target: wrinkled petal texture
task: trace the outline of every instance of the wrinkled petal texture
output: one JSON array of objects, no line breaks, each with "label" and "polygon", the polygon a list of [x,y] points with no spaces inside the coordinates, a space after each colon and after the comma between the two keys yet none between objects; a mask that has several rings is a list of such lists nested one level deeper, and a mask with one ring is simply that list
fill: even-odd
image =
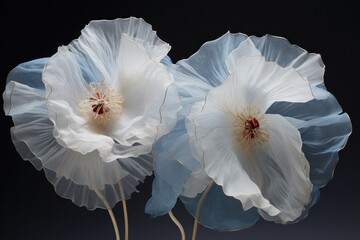
[{"label": "wrinkled petal texture", "polygon": [[334,96],[329,93],[327,99],[313,100],[303,104],[279,102],[275,104],[268,109],[268,113],[280,113],[288,119],[300,132],[303,143],[303,151],[310,164],[310,177],[313,184],[319,188],[324,186],[332,179],[335,168],[339,158],[337,153],[345,146],[352,129],[351,122],[349,116],[343,112],[339,104]]},{"label": "wrinkled petal texture", "polygon": [[[233,129],[232,118],[225,112],[220,111],[213,105],[218,103],[208,98],[208,104],[203,107],[194,105],[194,111],[188,116],[190,125],[193,122],[196,140],[200,142],[198,152],[202,153],[206,172],[218,185],[222,186],[225,194],[239,199],[246,210],[254,206],[263,210],[270,216],[269,220],[284,222],[292,221],[299,217],[305,204],[309,201],[309,196],[311,192],[311,184],[308,178],[309,172],[308,164],[301,150],[301,140],[298,131],[283,117],[276,115],[266,115],[267,127],[269,134],[269,138],[265,144],[258,149],[250,151],[242,149],[233,137]],[[201,113],[197,109],[202,109]]]},{"label": "wrinkled petal texture", "polygon": [[[236,67],[226,80],[218,87],[210,90],[206,100],[216,102],[218,107],[233,114],[240,113],[247,107],[256,107],[260,111],[264,113],[273,103],[278,101],[297,102],[305,102],[314,98],[310,87],[307,81],[305,80],[291,68],[281,68],[276,63],[270,62],[266,62],[262,56],[251,56],[249,57],[241,57],[236,63]],[[217,95],[217,97],[212,97],[212,95]]]},{"label": "wrinkled petal texture", "polygon": [[[310,177],[313,187],[309,201],[298,218],[290,222],[298,221],[306,217],[309,210],[319,198],[319,188],[325,185],[332,177],[338,158],[338,151],[344,147],[351,132],[351,123],[348,115],[344,113],[333,95],[326,90],[323,81],[325,67],[319,54],[308,53],[303,49],[290,43],[284,38],[268,35],[259,38],[255,36],[248,37],[243,34],[236,34],[226,33],[225,35],[213,41],[206,42],[197,52],[187,59],[181,61],[170,67],[174,77],[176,86],[180,95],[183,107],[179,115],[180,119],[185,118],[195,103],[204,101],[207,93],[211,88],[216,87],[223,83],[234,70],[237,62],[241,57],[257,56],[262,55],[267,62],[273,62],[285,69],[292,69],[304,80],[309,82],[314,99],[306,102],[288,102],[278,99],[270,105],[266,112],[268,114],[277,114],[283,116],[297,129],[301,136],[301,140],[296,147],[300,146],[310,166]],[[192,181],[172,182],[177,185],[185,182],[191,186],[184,186],[186,198],[182,197],[187,209],[195,209],[199,198],[193,198],[196,191],[202,191],[204,182],[199,180],[197,187],[196,176],[198,169],[192,169],[193,177],[188,177]],[[241,229],[240,224],[238,227],[224,224],[227,215],[225,213],[223,220],[206,223],[205,225],[213,228],[230,230]],[[214,199],[220,199],[226,197],[223,191],[219,190],[208,196]],[[207,219],[217,219],[211,218],[214,208],[204,209],[201,214],[207,214]],[[165,176],[166,168],[156,172],[155,177]],[[189,136],[194,135],[194,128],[186,126]],[[164,149],[158,148],[154,154],[163,154]],[[272,221],[280,222],[279,218],[272,217]],[[168,152],[171,157],[180,153]],[[262,210],[263,217],[270,218]],[[219,207],[216,211],[224,210],[225,208]],[[169,157],[173,161],[177,161],[176,158]],[[300,214],[298,207],[296,215]],[[181,127],[180,131],[187,131]],[[218,144],[223,142],[217,139]],[[187,151],[184,155],[190,155]],[[215,200],[213,204],[220,202]],[[215,206],[222,206],[220,203]],[[163,177],[163,181],[168,181]],[[195,147],[194,143],[191,148]]]},{"label": "wrinkled petal texture", "polygon": [[153,151],[154,153],[154,175],[156,176],[153,182],[152,191],[152,196],[146,205],[145,212],[153,216],[159,216],[168,213],[175,205],[178,197],[183,190],[183,185],[190,175],[193,169],[197,169],[201,168],[200,163],[192,156],[189,144],[188,143],[188,136],[186,133],[184,119],[177,123],[176,127],[168,134],[164,136],[155,143]]},{"label": "wrinkled petal texture", "polygon": [[[239,34],[234,37],[227,36],[204,44],[199,51],[187,60],[181,60],[174,66],[168,58],[163,60],[170,70],[174,77],[176,87],[181,99],[182,108],[178,114],[178,122],[175,128],[171,132],[160,139],[156,143],[153,151],[155,160],[154,169],[155,178],[153,183],[152,196],[148,202],[146,208],[146,212],[154,216],[162,215],[170,211],[175,205],[177,199],[181,193],[185,182],[191,173],[200,169],[202,165],[191,153],[195,153],[193,147],[189,142],[189,138],[185,126],[185,117],[189,111],[194,102],[201,101],[204,99],[209,89],[220,84],[227,77],[228,73],[225,60],[230,52],[237,46],[247,38],[245,35]],[[175,172],[182,173],[182,177],[178,178],[174,175],[169,176],[167,168],[162,166],[170,166]],[[228,46],[228,52],[222,51],[214,51],[213,44]],[[204,64],[208,66],[207,70],[203,68]],[[193,81],[197,79],[200,81]]]},{"label": "wrinkled petal texture", "polygon": [[121,199],[129,198],[132,192],[136,191],[136,186],[139,181],[143,181],[145,176],[151,174],[151,161],[146,155],[136,159],[125,158],[110,162],[104,162],[97,151],[93,151],[84,155],[71,149],[64,147],[57,142],[53,135],[54,124],[50,121],[45,98],[45,90],[44,85],[41,80],[41,73],[44,66],[49,59],[44,58],[21,64],[9,73],[7,83],[6,89],[3,95],[4,101],[4,110],[6,114],[12,116],[14,126],[11,130],[12,139],[17,150],[24,159],[29,161],[39,170],[43,169],[49,181],[53,184],[56,191],[59,195],[65,198],[70,199],[78,206],[84,206],[89,209],[102,208],[106,208],[103,202],[96,193],[95,190],[100,192],[107,200],[112,207]]},{"label": "wrinkled petal texture", "polygon": [[[155,140],[170,131],[176,125],[176,114],[180,107],[180,100],[175,88],[172,84],[173,78],[165,66],[160,63],[161,59],[165,57],[170,48],[170,46],[157,37],[151,26],[141,19],[130,18],[128,19],[117,19],[113,21],[93,21],[85,27],[80,38],[71,42],[68,46],[59,48],[58,53],[54,55],[44,69],[43,78],[46,88],[50,119],[54,122],[55,134],[60,144],[84,154],[97,150],[104,161],[113,161],[119,158],[135,157],[149,153]],[[86,98],[85,94],[90,83],[103,82],[123,98],[123,105],[118,118],[99,130],[83,113],[79,105]]]}]

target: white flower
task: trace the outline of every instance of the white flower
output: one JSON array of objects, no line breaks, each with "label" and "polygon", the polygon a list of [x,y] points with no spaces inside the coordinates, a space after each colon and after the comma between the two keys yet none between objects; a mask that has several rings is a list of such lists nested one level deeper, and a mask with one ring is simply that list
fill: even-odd
[{"label": "white flower", "polygon": [[319,189],[331,181],[338,158],[338,153],[345,145],[351,131],[350,117],[344,112],[334,96],[326,90],[323,79],[325,67],[319,54],[310,53],[280,37],[266,35],[262,37],[248,36],[240,33],[234,34],[228,32],[218,39],[204,43],[199,50],[187,59],[181,60],[171,66],[177,88],[181,98],[183,107],[179,114],[178,124],[172,131],[157,142],[154,149],[155,162],[154,179],[151,199],[146,204],[146,212],[154,216],[162,215],[169,212],[175,205],[179,196],[186,208],[202,225],[221,231],[234,231],[254,226],[260,215],[267,220],[282,223],[292,223],[300,220],[307,216],[309,209],[319,200]]},{"label": "white flower", "polygon": [[187,126],[192,140],[200,143],[194,146],[202,158],[205,170],[210,177],[219,185],[223,186],[224,193],[240,200],[245,210],[255,206],[261,210],[260,212],[272,216],[279,215],[283,222],[294,220],[301,214],[303,208],[309,200],[312,187],[309,177],[309,165],[301,149],[302,144],[299,131],[283,117],[276,114],[267,114],[266,110],[276,101],[305,102],[313,98],[309,83],[305,80],[292,68],[281,68],[275,63],[266,62],[262,56],[244,56],[237,61],[235,68],[223,84],[210,90],[205,101],[194,105],[188,117]]},{"label": "white flower", "polygon": [[[93,21],[83,29],[80,38],[71,42],[68,46],[60,47],[57,53],[48,60],[42,73],[43,85],[37,82],[37,87],[32,87],[30,82],[16,80],[19,75],[10,75],[8,87],[4,95],[6,113],[21,121],[31,119],[27,124],[15,125],[12,131],[16,146],[24,158],[30,155],[39,168],[44,168],[50,181],[54,184],[57,191],[62,197],[71,198],[76,204],[90,208],[104,207],[94,191],[100,191],[112,206],[121,199],[120,188],[124,190],[125,198],[129,198],[139,181],[152,173],[152,159],[150,155],[153,143],[160,137],[170,131],[176,123],[176,114],[180,107],[180,101],[176,91],[172,85],[173,79],[166,67],[159,62],[170,51],[170,46],[157,37],[151,26],[141,19],[129,18],[110,21]],[[19,102],[29,102],[29,107],[18,113],[14,112],[20,107]],[[32,154],[19,150],[20,143]]]}]

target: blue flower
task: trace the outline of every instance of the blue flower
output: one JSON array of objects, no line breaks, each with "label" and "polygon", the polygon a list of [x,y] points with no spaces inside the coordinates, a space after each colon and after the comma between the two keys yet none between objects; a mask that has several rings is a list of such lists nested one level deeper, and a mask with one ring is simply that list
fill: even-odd
[{"label": "blue flower", "polygon": [[154,148],[155,164],[155,176],[152,195],[146,206],[146,212],[154,216],[165,214],[174,207],[179,196],[189,212],[195,216],[197,207],[205,188],[208,192],[202,204],[198,218],[200,223],[211,228],[228,231],[243,229],[254,225],[260,216],[267,220],[285,224],[298,221],[305,217],[311,206],[319,199],[319,189],[331,179],[338,157],[338,151],[344,147],[351,132],[351,123],[348,115],[344,113],[333,95],[326,90],[323,80],[325,68],[320,55],[309,53],[297,46],[291,44],[285,39],[269,35],[258,37],[227,33],[219,39],[205,43],[200,50],[189,58],[169,66],[174,76],[176,86],[184,106],[178,115],[178,123],[173,131],[158,141]]}]

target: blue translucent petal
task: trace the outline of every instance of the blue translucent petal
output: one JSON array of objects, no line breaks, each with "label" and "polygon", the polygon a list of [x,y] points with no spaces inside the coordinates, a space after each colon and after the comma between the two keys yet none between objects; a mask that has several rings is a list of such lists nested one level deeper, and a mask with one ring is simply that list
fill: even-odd
[{"label": "blue translucent petal", "polygon": [[171,66],[171,71],[174,77],[176,86],[182,102],[182,108],[179,114],[179,118],[184,118],[194,103],[198,101],[203,101],[209,89],[219,85],[228,77],[229,73],[226,64],[226,59],[230,53],[240,45],[243,41],[247,39],[247,36],[243,34],[233,34],[228,32],[221,37],[215,40],[207,42],[201,46],[201,47],[197,52],[187,59],[181,60],[174,65]]},{"label": "blue translucent petal", "polygon": [[303,126],[299,129],[303,142],[303,151],[310,164],[310,178],[313,184],[318,187],[321,187],[325,185],[332,179],[335,168],[339,158],[338,153],[345,145],[351,132],[351,123],[348,115],[344,113],[340,115],[331,115],[320,118],[318,118],[305,122]]},{"label": "blue translucent petal", "polygon": [[155,171],[156,178],[154,178],[152,190],[152,197],[148,201],[145,208],[145,212],[150,215],[154,217],[166,214],[174,207],[178,198],[182,191],[182,187],[189,176],[190,176],[191,172],[177,161],[166,161],[164,158],[164,161],[158,161],[158,167]]},{"label": "blue translucent petal", "polygon": [[[351,122],[349,117],[346,113],[342,113],[341,107],[333,95],[327,92],[327,98],[319,100],[315,99],[305,103],[291,103],[281,102],[275,103],[268,109],[267,113],[279,114],[286,117],[300,132],[303,144],[302,149],[310,165],[310,179],[313,184],[313,190],[311,200],[300,217],[294,222],[296,222],[306,217],[309,210],[316,202],[319,198],[319,188],[324,186],[332,179],[335,168],[339,158],[338,153],[345,145],[352,130]],[[321,85],[319,87],[325,91],[325,86]]]},{"label": "blue translucent petal", "polygon": [[[333,174],[338,158],[338,153],[345,145],[352,129],[349,117],[346,113],[341,114],[342,110],[335,97],[329,93],[328,98],[319,100],[314,99],[306,103],[289,103],[283,102],[275,103],[268,109],[267,113],[278,114],[287,117],[300,132],[303,143],[302,149],[310,164],[310,177],[313,184],[318,187],[322,187],[332,179]],[[302,120],[298,122],[293,121],[291,118]]]},{"label": "blue translucent petal", "polygon": [[181,193],[183,185],[192,172],[200,167],[199,163],[192,156],[189,148],[188,139],[185,127],[184,120],[178,122],[176,126],[172,132],[158,140],[154,146],[153,151],[155,160],[154,163],[154,173],[155,177],[153,182],[152,195],[146,206],[145,211],[152,216],[159,216],[167,213],[175,206],[177,199]]},{"label": "blue translucent petal", "polygon": [[166,66],[169,67],[173,64],[171,59],[167,54],[160,62]]},{"label": "blue translucent petal", "polygon": [[[325,90],[321,90],[324,92],[326,91],[327,97],[323,99],[314,99],[308,102],[304,103],[300,103],[278,102],[274,103],[267,111],[267,113],[275,114],[279,114],[285,117],[290,117],[306,121],[312,119],[326,116],[334,114],[338,114],[342,113],[342,109],[335,97],[331,94]],[[320,88],[319,89],[325,86],[321,85],[316,87]]]},{"label": "blue translucent petal", "polygon": [[188,59],[179,61],[176,65],[181,66],[177,71],[184,71],[186,74],[189,67],[196,71],[201,78],[193,81],[201,80],[204,81],[212,86],[217,86],[223,82],[227,78],[229,73],[226,64],[226,58],[228,57],[229,53],[239,46],[240,43],[247,39],[247,36],[243,34],[232,34],[228,32],[228,33],[217,39],[212,41],[207,42],[201,46],[199,50]]},{"label": "blue translucent petal", "polygon": [[266,35],[262,37],[250,36],[250,38],[254,44],[260,51],[267,61],[275,62],[283,67],[287,67],[292,61],[300,56],[305,60],[308,58],[303,54],[307,52],[305,50],[295,45],[290,44],[289,41],[284,38],[270,35]]},{"label": "blue translucent petal", "polygon": [[9,73],[7,77],[7,83],[12,80],[29,86],[34,88],[41,89],[45,89],[45,87],[42,81],[42,72],[45,65],[48,62],[49,58],[39,58],[41,59],[36,59],[28,62],[22,63],[17,66],[12,70]]},{"label": "blue translucent petal", "polygon": [[[243,229],[248,228],[252,226],[258,221],[259,217],[258,212],[256,208],[252,208],[246,211],[244,211],[240,201],[232,197],[226,196],[223,192],[222,187],[214,184],[209,191],[207,196],[206,196],[201,208],[198,220],[201,224],[210,228],[215,229],[219,231],[234,231]],[[202,194],[201,193],[195,198],[191,198],[181,197],[182,202],[184,203],[187,210],[194,216],[195,216],[197,206]]]}]

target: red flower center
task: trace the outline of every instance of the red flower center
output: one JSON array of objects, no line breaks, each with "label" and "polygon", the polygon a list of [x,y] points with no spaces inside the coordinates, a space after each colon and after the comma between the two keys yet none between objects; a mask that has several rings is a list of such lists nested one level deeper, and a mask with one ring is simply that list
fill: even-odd
[{"label": "red flower center", "polygon": [[106,95],[102,93],[97,92],[89,98],[90,102],[92,103],[91,107],[93,112],[101,115],[102,114],[106,113],[110,111],[108,107],[106,105],[109,101],[109,100],[106,96]]},{"label": "red flower center", "polygon": [[243,135],[245,138],[249,138],[253,139],[255,136],[256,129],[260,127],[258,120],[256,118],[252,117],[252,118],[246,120],[245,122],[245,126],[244,130]]}]

